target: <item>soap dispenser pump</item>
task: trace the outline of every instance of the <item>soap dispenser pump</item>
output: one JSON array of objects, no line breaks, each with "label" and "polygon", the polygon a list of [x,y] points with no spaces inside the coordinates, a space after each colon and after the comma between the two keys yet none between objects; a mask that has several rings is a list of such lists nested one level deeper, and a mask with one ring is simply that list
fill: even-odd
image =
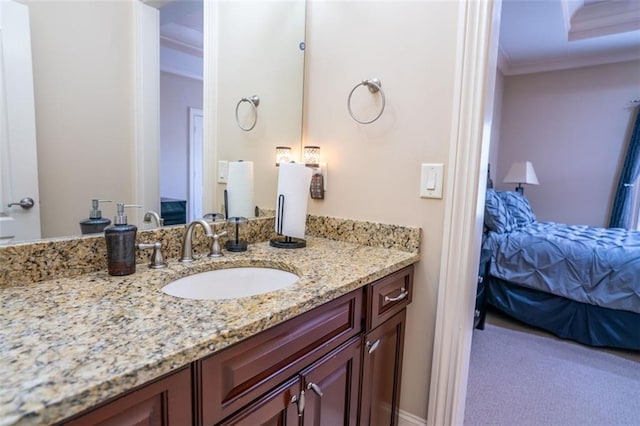
[{"label": "soap dispenser pump", "polygon": [[117,207],[117,214],[115,217],[114,224],[105,228],[105,236],[107,252],[108,274],[116,276],[120,276],[129,275],[135,273],[136,247],[136,239],[137,227],[127,223],[127,217],[124,213],[124,208],[135,207],[142,207],[138,205],[126,205],[118,202]]},{"label": "soap dispenser pump", "polygon": [[103,200],[93,199],[92,202],[92,209],[91,207],[89,218],[80,221],[81,234],[88,234],[101,233],[107,226],[111,224],[111,220],[106,218],[102,218],[102,213],[99,209],[99,203],[107,202],[111,202],[111,200]]}]

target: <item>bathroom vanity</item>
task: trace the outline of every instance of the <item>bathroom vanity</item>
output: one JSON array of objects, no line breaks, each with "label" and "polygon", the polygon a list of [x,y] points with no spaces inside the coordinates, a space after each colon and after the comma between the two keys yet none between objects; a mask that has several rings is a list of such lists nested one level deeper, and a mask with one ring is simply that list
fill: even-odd
[{"label": "bathroom vanity", "polygon": [[[311,237],[305,250],[280,250],[263,243],[251,244],[247,253],[226,253],[222,259],[200,259],[187,266],[171,260],[166,270],[151,271],[138,264],[138,272],[128,277],[111,277],[104,271],[21,286],[0,289],[3,315],[0,321],[1,424],[125,424],[136,423],[180,425],[247,424],[302,420],[302,424],[393,424],[398,409],[406,308],[413,295],[413,264],[420,259],[417,253]],[[213,269],[243,266],[271,267],[297,273],[299,282],[282,290],[256,296],[220,301],[187,300],[163,294],[162,285],[184,276]]]},{"label": "bathroom vanity", "polygon": [[180,369],[76,417],[66,420],[62,424],[97,424],[107,421],[117,424],[137,424],[144,418],[144,424],[257,425],[271,418],[270,424],[294,424],[300,416],[304,425],[327,424],[333,425],[346,424],[393,424],[398,409],[406,308],[412,298],[413,266],[409,266],[382,279],[347,294],[220,351],[204,357]]}]

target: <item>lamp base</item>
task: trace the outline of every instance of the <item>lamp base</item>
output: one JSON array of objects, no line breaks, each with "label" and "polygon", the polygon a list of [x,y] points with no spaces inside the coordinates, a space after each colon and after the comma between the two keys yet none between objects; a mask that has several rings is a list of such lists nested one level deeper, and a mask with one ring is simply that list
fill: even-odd
[{"label": "lamp base", "polygon": [[226,249],[230,252],[242,252],[247,250],[247,242],[244,240],[234,241],[236,240],[228,240],[225,245]]},{"label": "lamp base", "polygon": [[277,248],[293,249],[306,247],[306,241],[302,239],[295,238],[284,236],[286,237],[278,237],[270,239],[270,245]]}]

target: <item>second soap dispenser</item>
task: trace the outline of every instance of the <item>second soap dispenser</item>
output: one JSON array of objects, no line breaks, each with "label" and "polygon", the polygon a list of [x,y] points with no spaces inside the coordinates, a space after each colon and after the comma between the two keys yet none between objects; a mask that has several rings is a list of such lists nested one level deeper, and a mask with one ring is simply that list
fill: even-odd
[{"label": "second soap dispenser", "polygon": [[136,242],[137,227],[127,223],[127,217],[124,212],[124,209],[130,207],[142,207],[138,205],[126,205],[118,202],[117,207],[117,214],[113,224],[104,229],[107,252],[108,274],[118,276],[129,275],[135,273],[136,249]]},{"label": "second soap dispenser", "polygon": [[83,235],[86,234],[100,233],[109,225],[111,224],[111,219],[103,218],[101,212],[99,209],[99,203],[106,202],[112,202],[109,200],[105,200],[93,199],[89,218],[84,220],[80,221],[81,232]]}]

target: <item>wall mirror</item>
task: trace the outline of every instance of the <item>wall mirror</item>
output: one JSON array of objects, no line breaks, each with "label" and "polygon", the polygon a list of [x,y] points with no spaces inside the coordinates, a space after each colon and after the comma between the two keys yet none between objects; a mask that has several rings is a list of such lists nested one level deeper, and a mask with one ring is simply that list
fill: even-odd
[{"label": "wall mirror", "polygon": [[[14,3],[29,11],[27,33],[31,45],[34,136],[37,153],[37,195],[41,236],[12,239],[10,243],[36,239],[80,235],[79,221],[88,217],[92,198],[114,201],[100,205],[103,217],[113,219],[116,203],[141,204],[143,208],[128,210],[129,221],[145,228],[142,218],[145,210],[160,210],[160,199],[187,200],[195,193],[198,201],[190,204],[191,215],[221,210],[223,183],[218,183],[218,161],[244,160],[254,162],[255,204],[266,209],[274,207],[277,178],[274,146],[287,145],[300,152],[303,80],[305,0],[261,1],[228,1],[146,0],[71,2],[65,1],[3,0],[3,62],[6,66],[12,58],[7,54],[5,4]],[[3,206],[28,195],[9,174],[23,169],[11,147],[12,134],[5,136],[0,147],[2,182],[0,196]],[[251,131],[240,130],[235,115],[238,100],[257,94],[260,98],[257,123]],[[2,218],[27,216],[25,209],[15,207],[0,209],[0,234],[3,228]],[[16,107],[1,105],[10,129],[16,122]],[[9,98],[13,78],[8,71],[1,76]],[[244,102],[238,110],[242,126],[250,116]]]}]

